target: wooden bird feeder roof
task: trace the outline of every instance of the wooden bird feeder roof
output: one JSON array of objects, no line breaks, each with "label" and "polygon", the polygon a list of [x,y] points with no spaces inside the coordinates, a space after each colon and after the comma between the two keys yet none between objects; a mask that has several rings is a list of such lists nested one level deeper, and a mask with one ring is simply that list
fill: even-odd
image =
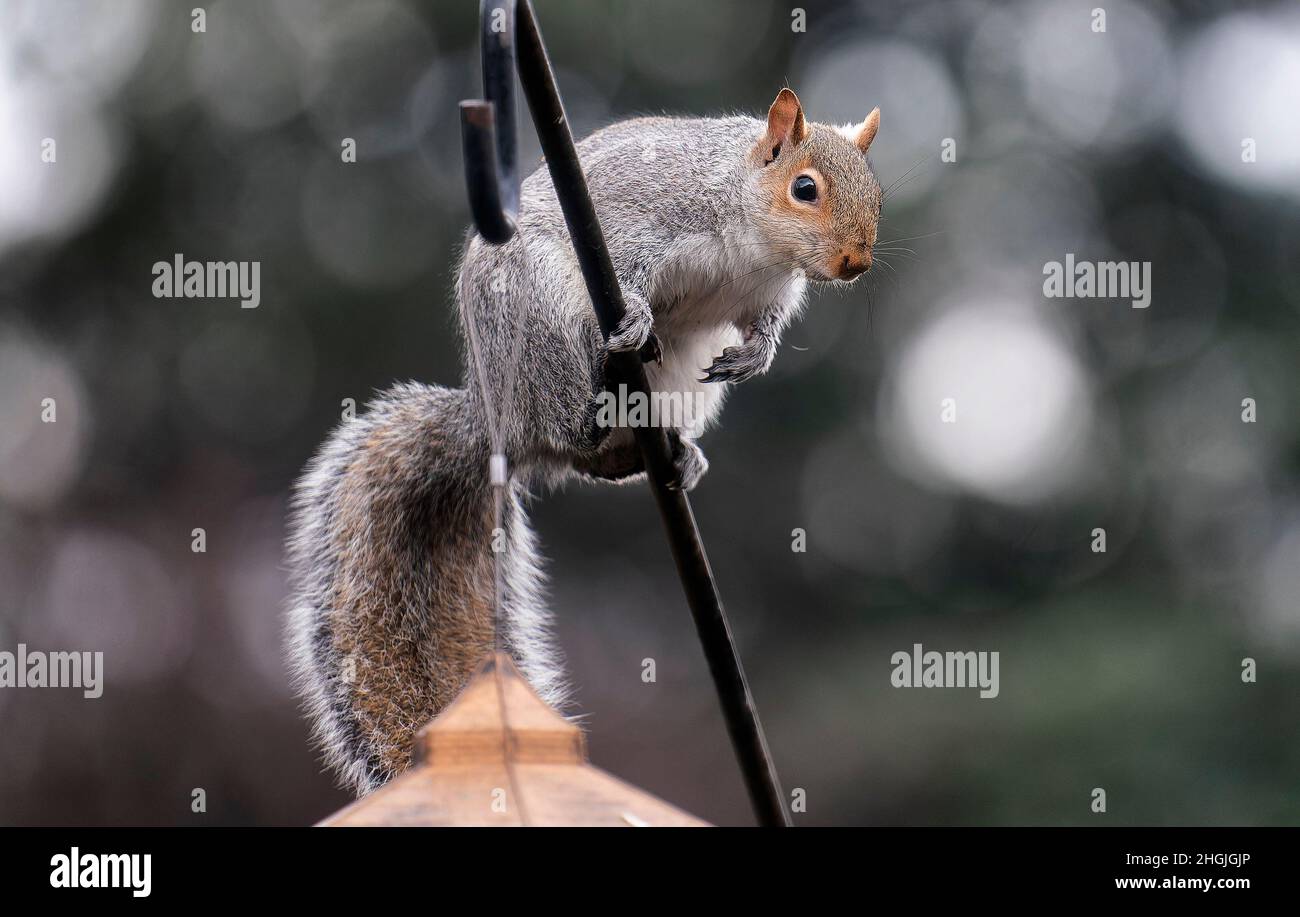
[{"label": "wooden bird feeder roof", "polygon": [[703,826],[707,823],[590,765],[582,732],[545,703],[531,689],[508,655],[498,653],[484,658],[459,696],[416,735],[412,768],[384,786],[319,823],[323,826]]}]

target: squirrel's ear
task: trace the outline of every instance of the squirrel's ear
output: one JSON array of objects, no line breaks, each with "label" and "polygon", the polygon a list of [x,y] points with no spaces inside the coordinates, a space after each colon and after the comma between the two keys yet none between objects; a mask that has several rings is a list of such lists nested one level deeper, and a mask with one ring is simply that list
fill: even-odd
[{"label": "squirrel's ear", "polygon": [[876,106],[858,128],[854,140],[855,144],[861,152],[866,154],[878,131],[880,120],[880,110]]},{"label": "squirrel's ear", "polygon": [[787,88],[783,88],[769,109],[766,134],[763,140],[762,157],[765,165],[772,162],[787,144],[793,146],[799,144],[807,136],[807,128],[801,104],[794,92]]}]

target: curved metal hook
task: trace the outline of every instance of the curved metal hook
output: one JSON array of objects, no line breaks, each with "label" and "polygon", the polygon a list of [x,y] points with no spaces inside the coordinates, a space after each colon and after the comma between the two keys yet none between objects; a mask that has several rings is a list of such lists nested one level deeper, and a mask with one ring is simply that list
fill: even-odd
[{"label": "curved metal hook", "polygon": [[484,99],[462,101],[460,105],[463,153],[471,212],[477,230],[490,244],[502,244],[513,236],[517,229],[520,183],[517,167],[515,96],[515,26],[516,0],[481,0],[480,15]]}]

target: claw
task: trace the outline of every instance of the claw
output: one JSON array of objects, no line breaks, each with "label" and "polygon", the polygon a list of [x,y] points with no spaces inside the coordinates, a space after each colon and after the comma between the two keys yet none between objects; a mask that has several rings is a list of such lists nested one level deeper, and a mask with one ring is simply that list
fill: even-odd
[{"label": "claw", "polygon": [[639,351],[640,356],[643,363],[654,362],[661,366],[663,362],[663,354],[660,342],[656,334],[652,330]]},{"label": "claw", "polygon": [[738,383],[746,381],[764,373],[771,362],[772,353],[765,346],[757,346],[765,342],[756,336],[753,343],[737,347],[726,347],[705,372],[706,376],[698,380],[702,383],[710,383],[720,381]]},{"label": "claw", "polygon": [[705,371],[705,376],[698,380],[702,383],[710,383],[718,381],[728,381],[734,373],[734,368],[728,365],[734,360],[734,348],[727,348]]},{"label": "claw", "polygon": [[608,349],[612,352],[638,351],[648,344],[654,333],[652,329],[653,317],[648,311],[629,309],[624,315],[621,322],[608,339]]}]

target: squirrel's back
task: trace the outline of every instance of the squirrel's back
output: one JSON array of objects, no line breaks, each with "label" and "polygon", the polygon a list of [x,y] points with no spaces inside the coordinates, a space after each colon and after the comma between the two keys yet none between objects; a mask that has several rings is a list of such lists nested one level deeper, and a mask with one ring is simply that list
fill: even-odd
[{"label": "squirrel's back", "polygon": [[[619,231],[606,241],[615,248],[622,237],[643,238],[637,224],[660,225],[671,223],[699,232],[720,228],[719,224],[737,216],[735,203],[742,177],[741,165],[746,152],[762,134],[763,122],[744,116],[715,118],[653,116],[617,121],[590,134],[576,145],[594,205],[606,225],[617,218]],[[539,167],[521,183],[521,225],[522,230],[564,232],[564,225],[547,168]]]}]

